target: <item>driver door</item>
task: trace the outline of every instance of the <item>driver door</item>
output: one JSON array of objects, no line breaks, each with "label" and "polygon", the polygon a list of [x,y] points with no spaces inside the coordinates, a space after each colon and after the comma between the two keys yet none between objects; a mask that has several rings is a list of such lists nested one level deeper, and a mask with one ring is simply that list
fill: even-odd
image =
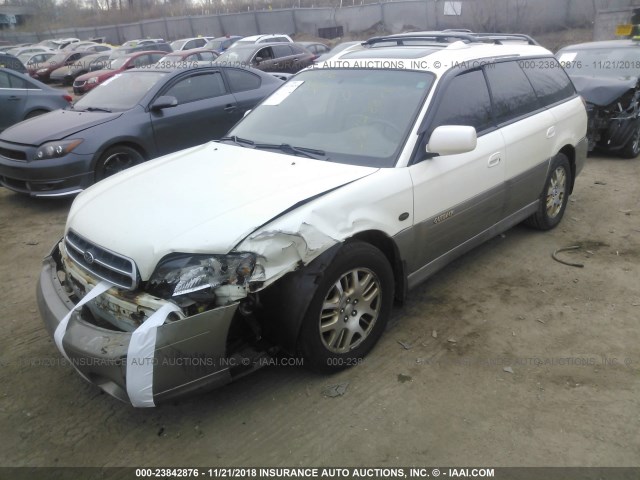
[{"label": "driver door", "polygon": [[158,96],[174,96],[177,100],[179,105],[161,110],[151,110],[150,113],[154,136],[159,155],[162,155],[220,138],[239,120],[241,116],[235,97],[227,90],[220,71],[214,70],[193,70],[182,76],[162,91]]}]

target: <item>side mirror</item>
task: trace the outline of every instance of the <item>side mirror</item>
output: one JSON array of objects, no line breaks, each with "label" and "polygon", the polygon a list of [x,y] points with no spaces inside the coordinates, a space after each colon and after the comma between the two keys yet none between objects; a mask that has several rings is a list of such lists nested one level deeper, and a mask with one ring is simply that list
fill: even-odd
[{"label": "side mirror", "polygon": [[263,57],[255,57],[254,62],[256,64],[258,64],[262,62],[263,61]]},{"label": "side mirror", "polygon": [[178,104],[177,98],[173,96],[160,96],[150,105],[150,109],[156,111],[177,106]]},{"label": "side mirror", "polygon": [[452,155],[470,152],[476,148],[477,142],[477,134],[475,128],[470,126],[464,126],[444,125],[436,128],[431,135],[429,142],[426,148],[426,152],[431,154],[448,155]]}]

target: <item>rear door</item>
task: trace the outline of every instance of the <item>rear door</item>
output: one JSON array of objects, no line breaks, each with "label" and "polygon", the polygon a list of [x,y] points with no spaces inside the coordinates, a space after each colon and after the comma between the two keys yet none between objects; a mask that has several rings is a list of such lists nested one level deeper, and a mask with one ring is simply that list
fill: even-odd
[{"label": "rear door", "polygon": [[412,242],[416,247],[410,259],[409,272],[415,272],[421,269],[429,269],[427,265],[491,227],[500,219],[504,197],[504,142],[501,134],[494,126],[490,96],[482,70],[478,69],[459,74],[452,79],[445,79],[450,82],[434,100],[435,115],[428,126],[427,137],[440,125],[463,125],[475,127],[478,136],[476,148],[471,152],[454,155],[445,155],[429,158],[409,167],[414,187],[414,212],[415,222]]},{"label": "rear door", "polygon": [[24,112],[26,108],[28,100],[28,90],[26,89],[24,80],[4,70],[0,72],[0,130],[3,130],[12,125],[22,120]]},{"label": "rear door", "polygon": [[297,56],[290,45],[284,43],[281,45],[275,45],[271,47],[274,53],[276,60],[273,71],[289,73],[296,73],[300,68],[298,66],[300,59],[298,55]]},{"label": "rear door", "polygon": [[151,110],[150,114],[156,143],[160,155],[168,153],[220,138],[241,116],[234,96],[230,93],[225,85],[221,72],[217,70],[198,70],[189,72],[181,76],[160,92],[158,96],[166,95],[175,97],[178,101],[177,106],[157,111]]},{"label": "rear door", "polygon": [[530,82],[519,64],[529,60],[514,60],[488,65],[485,69],[493,101],[495,118],[505,141],[505,164],[506,198],[504,216],[510,215],[536,201],[542,190],[547,173],[550,158],[553,156],[553,138],[556,132],[555,119],[549,110],[545,109],[539,101]]}]

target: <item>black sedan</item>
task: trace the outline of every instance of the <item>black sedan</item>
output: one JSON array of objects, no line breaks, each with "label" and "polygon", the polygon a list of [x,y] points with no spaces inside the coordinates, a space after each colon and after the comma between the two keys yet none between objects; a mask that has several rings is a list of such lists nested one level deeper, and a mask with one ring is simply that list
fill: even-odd
[{"label": "black sedan", "polygon": [[0,131],[26,119],[69,106],[72,98],[64,92],[50,87],[26,75],[10,69],[0,67]]},{"label": "black sedan", "polygon": [[568,46],[558,52],[557,57],[571,78],[578,92],[586,100],[589,119],[588,130],[589,150],[599,149],[618,154],[625,158],[636,158],[640,153],[640,40],[614,40],[611,41],[592,42]]},{"label": "black sedan", "polygon": [[110,79],[75,103],[74,108],[50,113],[13,126],[0,135],[0,184],[14,191],[35,196],[59,196],[76,194],[99,180],[143,161],[219,138],[249,110],[283,83],[280,79],[253,69],[226,67],[198,67],[168,71],[149,68],[126,71]]}]

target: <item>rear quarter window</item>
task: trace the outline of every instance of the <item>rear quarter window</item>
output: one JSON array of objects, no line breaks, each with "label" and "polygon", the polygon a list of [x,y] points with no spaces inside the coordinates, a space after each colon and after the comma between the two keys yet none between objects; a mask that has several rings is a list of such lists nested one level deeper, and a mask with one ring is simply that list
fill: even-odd
[{"label": "rear quarter window", "polygon": [[239,92],[251,90],[259,88],[261,85],[261,79],[258,75],[242,70],[233,68],[229,68],[225,70],[229,81],[230,88],[232,92]]}]

